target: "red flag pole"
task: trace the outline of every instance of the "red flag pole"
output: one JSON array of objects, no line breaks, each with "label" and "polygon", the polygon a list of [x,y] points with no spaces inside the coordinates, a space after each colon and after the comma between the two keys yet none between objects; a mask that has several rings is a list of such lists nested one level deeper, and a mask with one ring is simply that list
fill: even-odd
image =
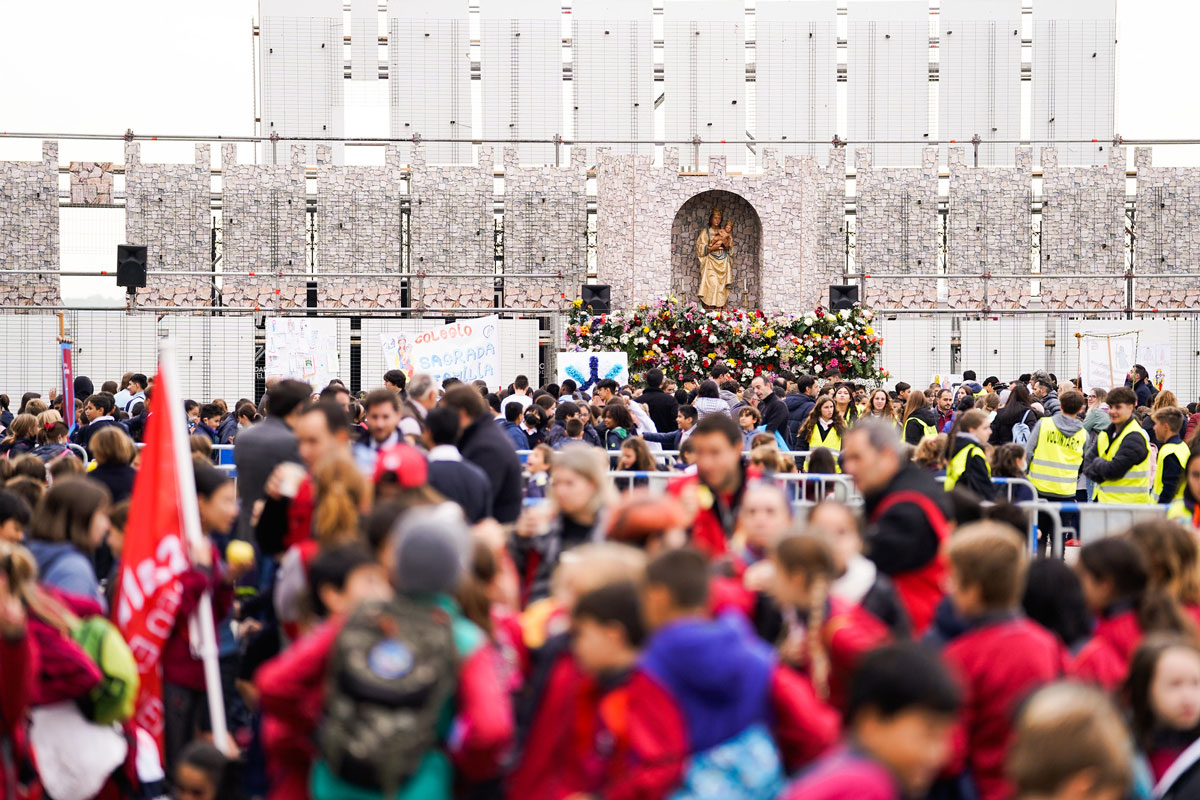
[{"label": "red flag pole", "polygon": [[[182,412],[184,403],[178,377],[174,341],[168,337],[161,341],[159,351],[160,370],[164,386],[163,400],[155,404],[156,408],[166,411],[170,423],[179,480],[180,502],[184,537],[193,553],[200,547],[211,547],[202,534],[186,425]],[[207,590],[201,597],[196,613],[200,636],[199,651],[203,663],[206,689],[214,745],[223,752],[228,753],[230,740],[228,735],[218,660],[218,650],[210,594]]]}]

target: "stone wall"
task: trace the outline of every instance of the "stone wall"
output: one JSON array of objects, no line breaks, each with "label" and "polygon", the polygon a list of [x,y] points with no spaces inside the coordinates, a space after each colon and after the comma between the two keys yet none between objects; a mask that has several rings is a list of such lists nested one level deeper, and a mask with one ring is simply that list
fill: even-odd
[{"label": "stone wall", "polygon": [[[469,308],[492,307],[494,300],[495,251],[494,236],[494,167],[491,147],[480,146],[477,166],[432,166],[426,164],[423,146],[413,146],[410,187],[410,269],[415,274],[411,305],[430,308]],[[449,273],[453,276],[427,275],[423,273]],[[475,275],[481,276],[478,281],[467,279]]]},{"label": "stone wall", "polygon": [[[947,272],[952,274],[1029,273],[1031,266],[1031,222],[1032,150],[1028,147],[1016,147],[1014,167],[972,167],[967,165],[968,154],[965,148],[953,147],[949,149],[950,184],[947,240]],[[977,309],[985,306],[991,309],[1027,308],[1030,302],[1031,280],[993,278],[989,280],[949,278],[947,304],[950,308]]]},{"label": "stone wall", "polygon": [[938,260],[937,240],[938,220],[938,164],[936,147],[923,147],[921,168],[873,168],[871,150],[862,146],[855,150],[856,195],[855,246],[855,262],[858,273],[868,276],[863,301],[875,307],[908,308],[916,306],[935,306],[937,302],[937,279],[896,279],[911,274],[931,274],[937,272]]},{"label": "stone wall", "polygon": [[295,274],[305,272],[305,150],[303,146],[292,146],[290,165],[266,166],[237,164],[235,145],[222,144],[223,197],[222,202],[223,269],[232,272],[250,272],[254,275],[230,276],[223,279],[223,297],[226,306],[273,308],[278,304],[283,307],[304,306],[306,299],[306,280],[300,277],[277,277],[276,272]]},{"label": "stone wall", "polygon": [[[803,230],[808,234],[801,237],[801,263],[803,267],[804,288],[800,311],[828,305],[828,285],[846,283],[847,249],[846,210],[846,152],[844,148],[830,148],[828,166],[819,167],[813,159],[800,159],[798,177],[810,188],[802,196],[802,214],[796,221],[797,230]],[[777,292],[789,292],[786,284],[770,289]],[[768,271],[767,278],[775,273]]]},{"label": "stone wall", "polygon": [[125,148],[126,242],[147,246],[147,287],[138,291],[138,303],[149,306],[189,306],[210,304],[212,294],[212,279],[201,275],[156,275],[155,272],[201,272],[212,268],[211,156],[209,144],[195,145],[195,161],[191,164],[148,164],[141,161],[139,143],[127,141]]},{"label": "stone wall", "polygon": [[[504,151],[504,303],[505,307],[542,308],[562,308],[573,299],[586,279],[587,168],[585,148],[573,148],[568,167],[541,166],[521,167],[516,147],[506,147]],[[515,277],[558,272],[562,277]]]},{"label": "stone wall", "polygon": [[109,205],[113,203],[113,162],[70,162],[69,168],[70,188],[70,200],[71,204],[90,205]]},{"label": "stone wall", "polygon": [[[762,175],[728,176],[723,158],[711,157],[708,174],[680,173],[677,167],[654,167],[648,157],[616,156],[603,147],[598,151],[597,190],[598,217],[597,270],[600,283],[611,284],[614,307],[625,307],[672,292],[673,234],[674,217],[690,198],[705,191],[725,191],[742,197],[757,213],[761,226],[760,275],[737,275],[746,259],[736,259],[734,282],[746,281],[745,295],[753,306],[757,300],[748,293],[758,285],[757,304],[765,310],[802,311],[817,305],[827,290],[830,267],[820,254],[834,252],[827,238],[818,243],[815,228],[820,208],[832,209],[836,194],[823,182],[818,188],[801,178],[806,175],[816,178],[821,171],[811,158],[788,158],[781,168],[773,153],[764,160],[765,170]],[[677,148],[667,147],[663,164],[674,165],[680,162]],[[679,232],[678,241],[690,239],[693,247],[699,223],[695,230]],[[731,296],[730,305],[741,304],[741,297]],[[806,252],[814,257],[812,263],[806,262]],[[836,164],[829,167],[831,174],[838,171]]]},{"label": "stone wall", "polygon": [[1178,274],[1200,274],[1200,168],[1162,168],[1153,166],[1151,149],[1140,147],[1135,150],[1137,177],[1135,272],[1134,308],[1200,308],[1200,279],[1173,277]]},{"label": "stone wall", "polygon": [[1040,152],[1043,174],[1041,240],[1041,272],[1046,275],[1069,275],[1074,277],[1041,280],[1041,302],[1045,309],[1091,310],[1096,309],[1120,310],[1125,307],[1124,259],[1125,151],[1120,147],[1110,153],[1113,164],[1095,167],[1059,167],[1057,149],[1045,146]]},{"label": "stone wall", "polygon": [[[58,178],[58,142],[44,141],[42,145],[42,160],[34,162],[0,162],[0,304],[43,308],[60,305],[59,274],[60,256]],[[5,275],[5,270],[44,270],[42,275]]]},{"label": "stone wall", "polygon": [[324,273],[362,273],[363,277],[334,276],[318,278],[318,303],[323,306],[372,307],[398,307],[403,305],[401,290],[402,243],[400,210],[404,178],[397,145],[387,145],[384,167],[334,166],[330,146],[317,145],[317,271]]}]

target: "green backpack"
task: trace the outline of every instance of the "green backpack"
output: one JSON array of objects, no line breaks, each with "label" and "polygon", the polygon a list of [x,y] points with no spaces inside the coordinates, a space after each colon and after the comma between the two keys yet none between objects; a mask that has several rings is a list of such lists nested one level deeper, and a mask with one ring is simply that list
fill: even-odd
[{"label": "green backpack", "polygon": [[99,668],[102,674],[102,681],[82,702],[84,714],[95,723],[108,724],[127,721],[133,715],[140,685],[137,665],[131,650],[121,634],[110,621],[101,616],[93,616],[83,620],[71,632],[72,638]]}]

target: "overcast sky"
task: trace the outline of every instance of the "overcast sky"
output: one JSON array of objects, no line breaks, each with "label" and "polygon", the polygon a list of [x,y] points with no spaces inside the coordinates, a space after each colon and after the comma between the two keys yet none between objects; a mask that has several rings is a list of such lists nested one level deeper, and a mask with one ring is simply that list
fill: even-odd
[{"label": "overcast sky", "polygon": [[[251,25],[257,10],[257,0],[209,0],[203,3],[184,3],[177,0],[4,0],[0,5],[0,131],[123,133],[127,127],[144,134],[252,134],[253,88]],[[1200,4],[1189,0],[1118,0],[1117,131],[1126,137],[1200,138],[1200,105],[1195,81],[1200,77]],[[120,143],[62,141],[59,160],[122,160]],[[143,158],[148,161],[191,161],[191,145],[143,142]],[[1200,148],[1157,147],[1156,163],[1164,165],[1200,165]],[[0,158],[39,158],[40,144],[36,141],[0,140]],[[77,247],[64,241],[63,263],[96,261],[84,242]],[[107,247],[108,232],[89,219],[94,239]],[[91,280],[71,287],[70,296],[90,292]]]}]

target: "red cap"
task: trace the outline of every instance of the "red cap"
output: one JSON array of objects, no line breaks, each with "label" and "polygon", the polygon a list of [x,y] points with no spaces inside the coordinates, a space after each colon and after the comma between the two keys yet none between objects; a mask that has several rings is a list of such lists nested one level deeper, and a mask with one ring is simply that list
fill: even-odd
[{"label": "red cap", "polygon": [[406,488],[414,488],[425,485],[427,481],[427,463],[421,452],[407,444],[399,443],[379,453],[377,457],[373,479],[373,483],[378,483],[385,474],[393,474],[400,486]]}]

